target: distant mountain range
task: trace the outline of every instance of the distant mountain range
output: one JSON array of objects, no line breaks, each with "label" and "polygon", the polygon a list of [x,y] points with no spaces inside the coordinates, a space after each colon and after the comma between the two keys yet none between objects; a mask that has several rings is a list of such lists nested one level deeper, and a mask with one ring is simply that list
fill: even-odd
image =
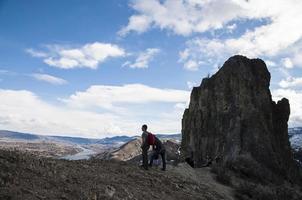
[{"label": "distant mountain range", "polygon": [[[50,141],[58,142],[74,144],[80,145],[101,144],[106,145],[110,145],[123,144],[140,136],[120,136],[108,137],[100,139],[84,138],[80,137],[58,136],[48,136],[38,135],[27,133],[23,133],[4,130],[0,130],[0,139],[7,138],[7,139],[18,140],[24,140],[33,141],[37,140],[44,141],[52,142]],[[168,134],[170,135],[162,134],[157,134],[158,137],[162,139],[173,139],[179,141],[181,140],[181,134]]]},{"label": "distant mountain range", "polygon": [[289,128],[288,130],[290,143],[293,150],[294,159],[302,165],[302,127],[298,127],[294,128]]},{"label": "distant mountain range", "polygon": [[41,138],[39,137],[41,136],[32,134],[16,132],[3,130],[0,130],[0,138],[8,138],[12,139],[29,140],[37,140]]},{"label": "distant mountain range", "polygon": [[294,135],[301,134],[302,134],[302,127],[293,127],[295,128],[290,128],[288,129],[288,133],[290,137]]},{"label": "distant mountain range", "polygon": [[[100,139],[86,138],[79,137],[59,136],[46,136],[38,135],[27,133],[23,133],[4,130],[0,130],[0,139],[5,138],[17,140],[26,140],[30,141],[37,140],[52,142],[50,141],[58,142],[74,144],[83,145],[97,144],[110,145],[123,144],[140,136],[120,136],[108,137]],[[302,127],[297,127],[293,128],[288,128],[289,138],[290,142],[293,149],[302,149]],[[181,141],[181,134],[156,134],[160,139],[164,139],[165,140],[169,139],[173,139],[179,142]]]},{"label": "distant mountain range", "polygon": [[298,150],[302,150],[302,127],[296,127],[294,128],[290,128],[288,129],[289,137],[290,142],[293,149]]},{"label": "distant mountain range", "polygon": [[[86,138],[79,137],[59,136],[48,136],[38,135],[27,133],[13,132],[15,131],[0,130],[0,141],[2,141],[2,146],[6,146],[7,142],[11,142],[20,141],[21,143],[17,145],[22,149],[22,144],[29,144],[33,141],[42,145],[35,147],[41,150],[41,148],[45,149],[46,154],[53,151],[59,155],[64,153],[66,149],[68,150],[73,149],[70,147],[79,148],[85,147],[86,151],[90,151],[103,152],[103,148],[108,149],[121,147],[120,146],[134,140],[141,136],[120,136],[108,137],[100,139]],[[297,127],[288,129],[289,139],[294,155],[295,159],[302,164],[302,127]],[[174,140],[179,143],[181,140],[181,134],[156,134],[160,139],[165,140]],[[64,150],[60,145],[57,151],[53,146],[47,147],[49,143],[63,144],[62,147],[67,146]],[[93,148],[94,147],[102,147],[101,150]],[[28,145],[25,145],[25,149],[29,149]],[[44,142],[46,143],[44,146]]]}]

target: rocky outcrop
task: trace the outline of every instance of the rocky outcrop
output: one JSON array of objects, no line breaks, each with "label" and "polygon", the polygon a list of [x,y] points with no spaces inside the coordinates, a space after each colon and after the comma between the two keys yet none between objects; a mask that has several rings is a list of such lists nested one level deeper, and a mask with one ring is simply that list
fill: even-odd
[{"label": "rocky outcrop", "polygon": [[297,168],[294,162],[288,138],[287,122],[289,118],[290,110],[289,101],[284,98],[276,103],[272,99],[269,88],[270,82],[270,74],[264,62],[260,59],[249,59],[243,56],[233,56],[227,60],[219,71],[211,77],[203,79],[201,85],[193,88],[190,101],[189,108],[185,110],[182,122],[182,142],[181,146],[183,158],[191,159],[198,168],[210,159],[215,159],[223,165],[236,170],[241,169],[239,165],[244,162],[248,162],[246,168],[258,166],[260,170],[265,171],[264,176],[271,174],[271,178],[276,175],[283,178],[294,181],[299,177]]},{"label": "rocky outcrop", "polygon": [[141,146],[142,142],[140,138],[136,138],[138,139],[134,139],[122,145],[122,146],[115,150],[109,153],[109,157],[106,159],[111,160],[124,161],[128,161],[142,154]]}]

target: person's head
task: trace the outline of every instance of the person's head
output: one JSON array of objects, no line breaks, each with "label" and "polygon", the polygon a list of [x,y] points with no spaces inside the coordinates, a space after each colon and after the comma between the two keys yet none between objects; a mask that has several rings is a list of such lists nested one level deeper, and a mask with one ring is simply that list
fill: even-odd
[{"label": "person's head", "polygon": [[148,127],[147,126],[145,123],[142,127],[142,131],[146,131]]}]

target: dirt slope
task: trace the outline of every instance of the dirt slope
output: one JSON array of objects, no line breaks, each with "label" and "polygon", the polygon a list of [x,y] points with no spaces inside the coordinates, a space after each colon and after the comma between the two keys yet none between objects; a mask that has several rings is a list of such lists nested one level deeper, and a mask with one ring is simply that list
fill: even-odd
[{"label": "dirt slope", "polygon": [[134,164],[123,162],[94,160],[82,161],[71,161],[42,158],[38,158],[25,154],[0,150],[0,199],[69,199],[164,199],[168,200],[183,199],[206,199],[210,200],[227,199],[232,199],[231,193],[231,189],[215,182],[208,169],[198,170],[194,170],[185,164],[181,164],[177,167],[169,166],[166,172],[161,171],[155,168],[148,171],[143,170]]}]

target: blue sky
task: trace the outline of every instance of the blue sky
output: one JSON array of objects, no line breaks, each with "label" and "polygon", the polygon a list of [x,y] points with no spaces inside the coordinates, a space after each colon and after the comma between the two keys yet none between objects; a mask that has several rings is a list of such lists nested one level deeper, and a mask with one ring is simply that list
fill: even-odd
[{"label": "blue sky", "polygon": [[302,126],[302,28],[301,15],[302,3],[294,0],[284,2],[280,0],[263,2],[259,0],[248,1],[240,0],[155,0],[67,1],[51,0],[47,1],[31,0],[26,1],[0,0],[0,102],[0,129],[46,134],[67,135],[89,137],[101,137],[124,134],[131,135],[139,134],[141,123],[148,123],[152,131],[158,133],[178,133],[181,129],[181,119],[183,111],[188,103],[191,87],[198,85],[204,77],[217,71],[217,67],[222,65],[227,58],[235,54],[242,54],[251,58],[258,57],[265,60],[272,75],[271,87],[273,98],[288,97],[291,103],[291,111],[290,126]]}]

